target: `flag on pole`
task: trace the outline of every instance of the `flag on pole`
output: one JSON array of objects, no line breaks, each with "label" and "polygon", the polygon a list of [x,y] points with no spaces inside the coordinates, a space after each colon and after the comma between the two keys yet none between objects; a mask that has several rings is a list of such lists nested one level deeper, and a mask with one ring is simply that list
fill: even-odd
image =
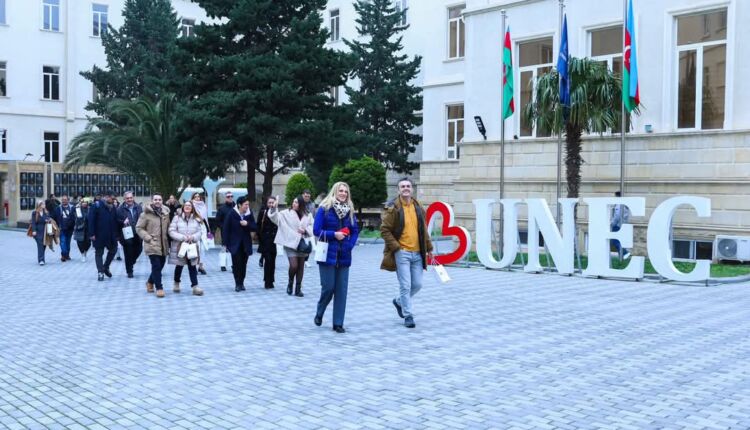
[{"label": "flag on pole", "polygon": [[627,11],[627,17],[625,23],[625,42],[623,55],[624,59],[623,88],[623,101],[625,108],[629,111],[633,111],[640,103],[638,76],[637,53],[635,39],[635,30],[633,14],[633,5],[632,0],[629,0]]},{"label": "flag on pole", "polygon": [[505,34],[503,54],[503,114],[502,119],[504,120],[512,116],[515,110],[514,105],[514,85],[513,76],[511,38],[508,26]]},{"label": "flag on pole", "polygon": [[563,19],[563,24],[557,67],[558,73],[560,78],[559,87],[559,92],[560,104],[563,106],[570,107],[570,79],[568,71],[568,60],[569,62],[568,45],[567,16],[565,15]]}]

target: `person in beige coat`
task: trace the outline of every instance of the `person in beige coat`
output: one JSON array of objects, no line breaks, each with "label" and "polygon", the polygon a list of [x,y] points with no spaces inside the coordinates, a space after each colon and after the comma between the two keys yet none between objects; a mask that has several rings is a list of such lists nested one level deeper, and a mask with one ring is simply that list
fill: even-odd
[{"label": "person in beige coat", "polygon": [[151,273],[146,285],[148,293],[154,292],[154,287],[156,290],[156,296],[161,299],[165,296],[162,284],[162,270],[166,262],[166,259],[169,254],[169,247],[168,234],[170,222],[169,215],[169,209],[162,205],[163,197],[159,194],[153,194],[151,204],[145,206],[143,214],[140,216],[136,225],[136,233],[143,239],[144,245],[144,252],[148,256],[151,263]]},{"label": "person in beige coat", "polygon": [[268,218],[279,227],[274,242],[283,246],[289,262],[287,294],[291,296],[293,284],[295,287],[295,296],[303,298],[302,287],[302,281],[304,273],[304,262],[310,251],[304,252],[300,243],[304,240],[308,244],[313,235],[311,215],[307,211],[303,198],[299,196],[292,201],[291,208],[278,212],[278,197],[273,208],[268,210]]},{"label": "person in beige coat", "polygon": [[204,223],[200,215],[196,211],[192,201],[186,201],[182,208],[177,210],[169,226],[169,235],[172,240],[169,261],[170,264],[175,264],[173,293],[180,293],[180,284],[183,267],[187,265],[192,289],[192,294],[198,296],[203,295],[203,291],[198,285],[197,267],[200,263],[200,255],[190,260],[187,256],[179,257],[179,251],[183,243],[193,244],[200,254],[199,244],[205,232],[205,228]]}]

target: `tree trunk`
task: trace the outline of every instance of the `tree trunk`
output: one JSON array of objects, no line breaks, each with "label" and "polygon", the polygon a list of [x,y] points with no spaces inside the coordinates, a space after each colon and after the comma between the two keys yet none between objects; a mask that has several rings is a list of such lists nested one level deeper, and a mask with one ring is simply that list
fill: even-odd
[{"label": "tree trunk", "polygon": [[581,156],[582,146],[582,132],[580,128],[569,123],[566,126],[566,153],[565,157],[566,177],[568,191],[567,198],[575,198],[579,197],[581,178],[581,168],[583,161]]},{"label": "tree trunk", "polygon": [[263,185],[263,194],[264,198],[268,198],[273,191],[274,165],[274,151],[272,146],[267,146],[265,156],[265,163],[266,165],[265,170],[263,173],[264,180]]},{"label": "tree trunk", "polygon": [[256,199],[256,177],[255,172],[258,165],[258,154],[254,151],[247,151],[245,159],[246,163],[247,177],[246,181],[247,185],[248,198],[253,203]]}]

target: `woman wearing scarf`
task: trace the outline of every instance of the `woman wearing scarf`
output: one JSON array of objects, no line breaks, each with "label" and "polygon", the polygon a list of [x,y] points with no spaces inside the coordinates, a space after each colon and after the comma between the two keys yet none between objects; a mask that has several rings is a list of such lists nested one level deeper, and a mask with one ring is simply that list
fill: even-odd
[{"label": "woman wearing scarf", "polygon": [[189,277],[191,282],[192,294],[198,296],[203,296],[203,290],[198,287],[197,271],[196,269],[199,259],[200,251],[198,248],[198,257],[189,260],[187,256],[179,257],[179,251],[183,242],[198,245],[205,231],[203,220],[198,214],[195,209],[192,201],[187,201],[176,213],[170,224],[169,231],[169,235],[172,240],[169,261],[171,264],[175,264],[173,293],[180,293],[180,288],[181,276],[184,265],[188,266]]},{"label": "woman wearing scarf", "polygon": [[327,197],[321,202],[314,219],[314,234],[319,240],[329,243],[325,262],[318,262],[321,284],[321,294],[318,303],[314,323],[318,326],[322,325],[323,316],[331,300],[334,300],[333,313],[333,330],[340,334],[345,332],[343,325],[344,321],[348,283],[348,275],[352,260],[351,253],[357,241],[359,231],[350,194],[349,185],[343,182],[337,182],[332,187]]},{"label": "woman wearing scarf", "polygon": [[287,289],[287,294],[291,296],[293,284],[295,288],[294,296],[303,297],[302,288],[302,281],[304,273],[304,262],[309,253],[301,250],[303,240],[309,240],[313,236],[311,215],[307,213],[306,207],[302,196],[298,196],[292,202],[291,208],[278,212],[278,198],[275,202],[273,208],[268,210],[268,218],[279,227],[274,242],[283,246],[289,261],[289,277]]},{"label": "woman wearing scarf", "polygon": [[[203,235],[205,237],[209,231],[208,218],[208,210],[207,206],[205,202],[202,198],[202,194],[198,193],[194,193],[191,198],[194,210],[200,218],[205,227],[205,231]],[[205,275],[207,274],[205,270],[203,262],[199,258],[198,263],[198,270],[201,274]],[[198,239],[198,244],[200,244],[201,238]]]},{"label": "woman wearing scarf", "polygon": [[235,292],[245,291],[244,281],[246,276],[247,261],[252,252],[252,232],[256,231],[257,227],[252,212],[249,207],[249,201],[244,196],[237,199],[237,205],[226,215],[222,229],[222,237],[226,252],[232,254],[233,274],[235,281]]},{"label": "woman wearing scarf", "polygon": [[45,248],[46,246],[45,241],[47,234],[47,224],[51,223],[52,219],[47,212],[44,201],[38,201],[36,207],[36,208],[32,214],[30,222],[30,228],[31,236],[35,239],[37,246],[37,256],[38,264],[41,266],[45,265]]}]

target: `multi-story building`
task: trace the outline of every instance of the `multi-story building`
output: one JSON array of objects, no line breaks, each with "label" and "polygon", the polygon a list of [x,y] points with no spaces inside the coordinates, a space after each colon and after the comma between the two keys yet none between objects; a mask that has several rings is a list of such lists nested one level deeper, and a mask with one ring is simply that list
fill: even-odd
[{"label": "multi-story building", "polygon": [[[686,258],[711,257],[711,241],[716,234],[745,234],[750,222],[750,206],[746,197],[750,189],[750,83],[740,77],[750,72],[750,47],[741,43],[750,39],[750,29],[741,24],[750,18],[750,2],[735,0],[634,0],[642,114],[634,118],[625,146],[625,194],[647,197],[647,217],[657,204],[672,195],[698,195],[712,198],[713,214],[709,220],[696,218],[691,211],[679,211],[674,225],[675,255]],[[544,197],[553,205],[556,197],[557,139],[548,132],[531,126],[519,115],[534,96],[533,80],[556,65],[560,39],[559,0],[403,0],[396,2],[407,10],[406,53],[423,55],[422,71],[417,83],[424,89],[423,140],[420,152],[419,195],[426,201],[443,200],[454,204],[458,222],[473,231],[474,217],[473,199],[499,196],[502,45],[504,32],[501,23],[504,9],[512,38],[516,113],[505,123],[505,197]],[[568,23],[570,56],[597,58],[619,73],[622,68],[623,0],[569,0],[564,2]],[[620,134],[584,136],[581,196],[609,196],[620,187]],[[355,37],[351,1],[331,0],[327,9],[340,37]],[[637,243],[644,244],[646,218],[634,218]],[[480,115],[487,130],[487,140],[482,137],[473,120]],[[586,206],[579,211],[580,231],[585,231]]]},{"label": "multi-story building", "polygon": [[[96,0],[92,1],[70,0],[0,0],[0,200],[7,204],[7,210],[0,211],[0,218],[18,219],[21,204],[19,203],[20,173],[41,173],[47,169],[60,173],[68,144],[74,136],[85,129],[90,112],[85,107],[96,94],[96,88],[79,74],[97,65],[106,67],[106,59],[100,37],[110,24],[116,28],[121,25],[124,0]],[[181,21],[183,36],[190,35],[195,22],[206,19],[205,11],[189,0],[173,0],[172,4]],[[32,197],[38,199],[51,190],[51,175],[45,175],[47,181]]]}]

